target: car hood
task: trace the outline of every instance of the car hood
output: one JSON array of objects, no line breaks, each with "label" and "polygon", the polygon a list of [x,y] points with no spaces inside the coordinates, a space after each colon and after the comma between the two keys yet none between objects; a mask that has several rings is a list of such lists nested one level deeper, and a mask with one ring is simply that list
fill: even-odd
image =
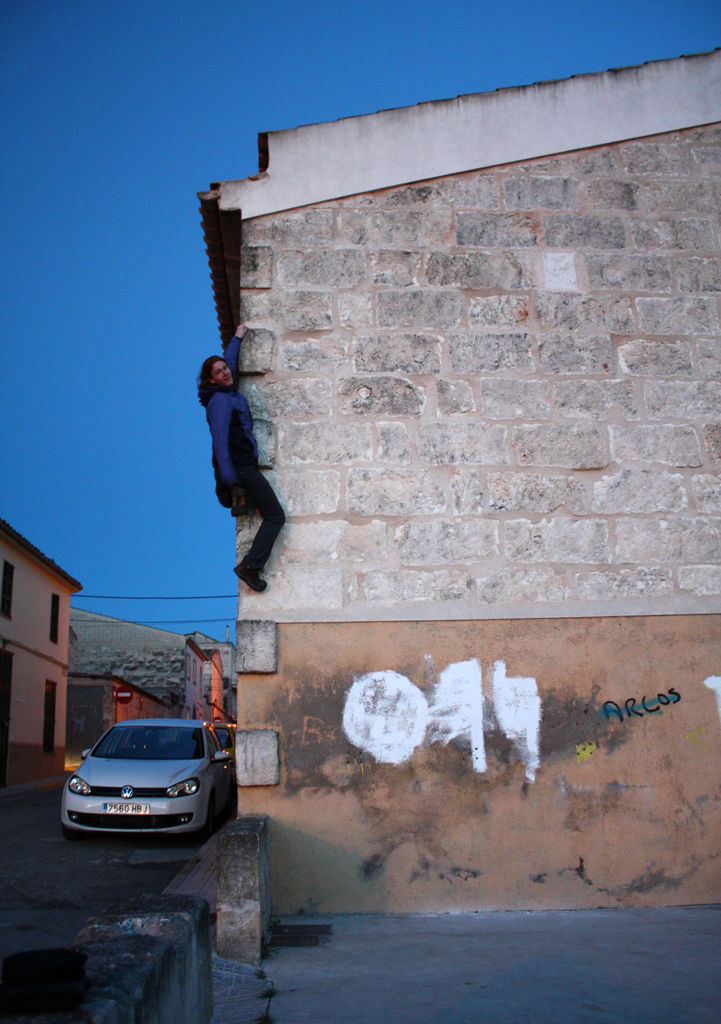
[{"label": "car hood", "polygon": [[80,776],[91,786],[117,786],[130,785],[134,787],[164,788],[191,776],[196,776],[204,771],[205,760],[150,760],[99,758],[90,756],[78,766],[74,773]]}]

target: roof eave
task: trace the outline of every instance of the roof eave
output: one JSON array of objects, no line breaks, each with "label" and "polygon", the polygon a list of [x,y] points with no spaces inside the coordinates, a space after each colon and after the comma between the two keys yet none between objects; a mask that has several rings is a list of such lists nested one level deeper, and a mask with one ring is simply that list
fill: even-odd
[{"label": "roof eave", "polygon": [[64,582],[71,593],[76,593],[82,589],[82,584],[70,575],[24,537],[4,520],[0,519],[0,533],[4,534],[7,540],[32,558],[59,579]]},{"label": "roof eave", "polygon": [[199,194],[202,227],[209,264],[213,294],[221,340],[224,347],[228,344],[240,319],[240,225],[242,214],[240,210],[221,210],[219,205],[220,189],[211,185],[210,191]]},{"label": "roof eave", "polygon": [[523,86],[435,101],[263,134],[261,173],[239,180],[221,182],[217,187],[219,210],[241,210],[246,219],[404,184],[598,146],[721,121],[721,54],[720,50]]}]

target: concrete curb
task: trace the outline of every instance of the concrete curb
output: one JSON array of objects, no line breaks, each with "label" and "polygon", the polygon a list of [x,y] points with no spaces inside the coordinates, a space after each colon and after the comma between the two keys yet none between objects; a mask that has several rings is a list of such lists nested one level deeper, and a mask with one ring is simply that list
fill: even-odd
[{"label": "concrete curb", "polygon": [[61,776],[52,777],[6,787],[0,788],[0,804],[14,798],[18,798],[31,792],[62,787],[70,773],[69,772]]}]

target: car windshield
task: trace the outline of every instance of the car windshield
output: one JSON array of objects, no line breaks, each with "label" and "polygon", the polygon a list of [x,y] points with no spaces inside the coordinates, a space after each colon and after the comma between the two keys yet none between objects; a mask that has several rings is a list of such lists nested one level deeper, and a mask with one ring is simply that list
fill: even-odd
[{"label": "car windshield", "polygon": [[204,756],[202,728],[183,728],[162,726],[136,726],[111,729],[100,741],[92,753],[94,757],[147,760],[173,760],[200,759]]}]

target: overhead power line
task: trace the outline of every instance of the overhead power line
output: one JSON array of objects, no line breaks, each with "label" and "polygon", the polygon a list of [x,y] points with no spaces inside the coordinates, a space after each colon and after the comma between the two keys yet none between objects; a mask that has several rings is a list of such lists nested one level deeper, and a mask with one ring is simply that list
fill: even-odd
[{"label": "overhead power line", "polygon": [[147,626],[173,624],[178,625],[192,623],[227,623],[235,621],[235,614],[230,614],[222,618],[214,618],[202,619],[196,618],[184,620],[175,619],[169,620],[133,620],[129,622],[122,620],[114,622],[105,617],[83,621],[81,627],[83,635],[100,629],[105,633],[113,628],[120,630],[129,625],[143,625]]},{"label": "overhead power line", "polygon": [[137,624],[144,625],[176,624],[176,625],[192,623],[193,624],[227,622],[234,621],[233,616],[228,616],[224,618],[202,619],[178,620],[139,620]]},{"label": "overhead power line", "polygon": [[163,600],[172,601],[195,600],[226,599],[236,599],[238,594],[220,595],[203,595],[181,596],[144,596],[81,594],[75,594],[72,599],[83,598],[97,600],[143,600],[158,601]]}]

